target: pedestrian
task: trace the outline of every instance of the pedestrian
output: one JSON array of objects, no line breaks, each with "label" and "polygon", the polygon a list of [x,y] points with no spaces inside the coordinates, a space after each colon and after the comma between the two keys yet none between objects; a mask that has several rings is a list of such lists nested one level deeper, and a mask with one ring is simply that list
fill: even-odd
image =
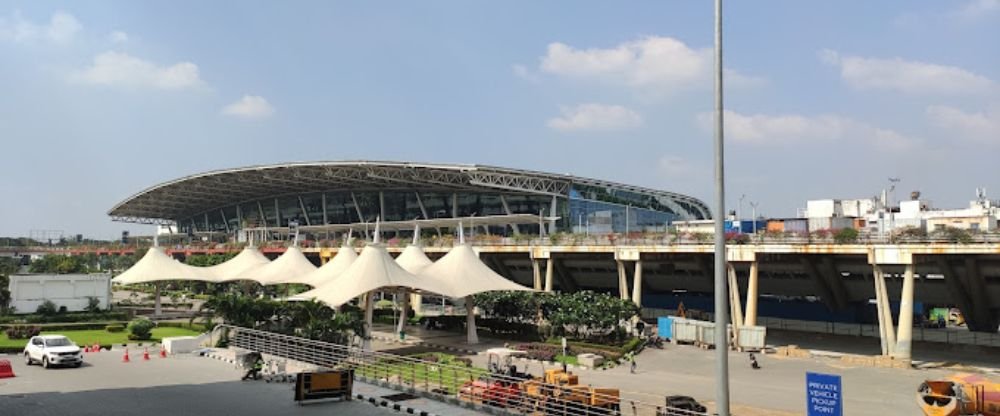
[{"label": "pedestrian", "polygon": [[255,380],[260,379],[264,361],[261,354],[257,352],[251,352],[248,356],[246,361],[249,365],[247,371],[241,380],[246,380],[251,378]]},{"label": "pedestrian", "polygon": [[625,359],[630,362],[630,373],[635,374],[637,368],[637,364],[634,352],[629,351],[625,356]]},{"label": "pedestrian", "polygon": [[756,358],[754,354],[750,352],[749,356],[751,364],[752,369],[756,370],[760,369],[760,367]]}]

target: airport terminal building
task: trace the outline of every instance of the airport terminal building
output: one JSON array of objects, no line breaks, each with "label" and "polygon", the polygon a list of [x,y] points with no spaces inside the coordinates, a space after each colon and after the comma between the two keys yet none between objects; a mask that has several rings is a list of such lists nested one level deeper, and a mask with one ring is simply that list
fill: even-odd
[{"label": "airport terminal building", "polygon": [[696,198],[676,193],[575,176],[476,165],[430,164],[400,162],[340,161],[265,165],[205,172],[158,184],[129,197],[112,208],[108,213],[114,220],[177,226],[172,232],[194,234],[233,234],[241,230],[286,230],[292,225],[307,233],[356,231],[377,220],[401,225],[416,220],[442,220],[436,224],[449,228],[457,218],[499,235],[569,232],[598,234],[665,230],[667,225],[676,220],[710,219],[711,214],[706,204]]}]

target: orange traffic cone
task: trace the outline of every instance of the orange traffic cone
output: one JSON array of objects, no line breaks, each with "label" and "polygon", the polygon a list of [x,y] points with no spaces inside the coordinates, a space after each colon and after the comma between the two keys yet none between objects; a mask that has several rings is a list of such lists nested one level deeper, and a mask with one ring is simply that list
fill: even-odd
[{"label": "orange traffic cone", "polygon": [[82,351],[85,353],[90,353],[91,351],[89,346],[85,346],[84,350]]},{"label": "orange traffic cone", "polygon": [[124,353],[122,361],[123,363],[127,363],[130,362],[129,353],[127,347],[124,351]]},{"label": "orange traffic cone", "polygon": [[101,349],[99,344],[95,343],[93,347],[92,346],[92,351],[95,352],[100,352]]},{"label": "orange traffic cone", "polygon": [[159,354],[160,358],[167,358],[167,353],[165,349],[161,346]]},{"label": "orange traffic cone", "polygon": [[148,347],[144,349],[143,356],[143,360],[146,361],[150,360],[149,352],[148,351]]}]

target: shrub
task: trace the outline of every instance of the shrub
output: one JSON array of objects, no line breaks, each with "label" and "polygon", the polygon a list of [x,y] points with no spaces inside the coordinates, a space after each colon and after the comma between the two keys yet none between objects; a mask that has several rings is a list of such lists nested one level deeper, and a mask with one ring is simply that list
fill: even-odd
[{"label": "shrub", "polygon": [[46,300],[36,308],[36,313],[43,316],[51,316],[56,314],[58,309],[53,301]]},{"label": "shrub", "polygon": [[530,343],[526,344],[520,344],[514,347],[516,349],[525,351],[528,359],[532,359],[544,361],[554,361],[555,357],[561,352],[561,346],[557,346],[540,343]]},{"label": "shrub", "polygon": [[130,322],[127,327],[129,332],[128,339],[133,340],[147,340],[151,338],[151,331],[155,325],[152,321],[146,318],[139,318]]},{"label": "shrub", "polygon": [[374,306],[375,309],[385,310],[386,309],[393,309],[394,305],[394,303],[390,300],[383,299],[376,302]]},{"label": "shrub", "polygon": [[104,327],[105,331],[113,333],[116,333],[124,331],[125,327],[124,325],[120,324],[111,324],[113,325],[108,325]]},{"label": "shrub", "polygon": [[59,314],[63,314],[67,313],[68,310],[66,306],[64,305],[60,306],[59,307],[58,312]]},{"label": "shrub", "polygon": [[83,309],[87,312],[92,313],[98,313],[101,311],[100,306],[100,302],[98,298],[94,296],[87,296],[87,306]]},{"label": "shrub", "polygon": [[834,241],[839,244],[845,244],[857,242],[859,233],[856,229],[852,228],[842,228],[844,229],[837,230],[834,235]]},{"label": "shrub", "polygon": [[10,339],[27,339],[31,337],[39,335],[41,331],[41,328],[37,326],[28,326],[20,325],[18,326],[11,326],[6,329],[5,332],[9,340]]}]

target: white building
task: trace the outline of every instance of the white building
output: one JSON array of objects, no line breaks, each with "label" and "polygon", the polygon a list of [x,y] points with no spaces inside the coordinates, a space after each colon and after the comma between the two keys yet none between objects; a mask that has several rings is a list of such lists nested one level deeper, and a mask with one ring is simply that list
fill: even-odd
[{"label": "white building", "polygon": [[9,288],[11,295],[10,305],[16,308],[17,313],[34,313],[45,300],[53,301],[57,308],[65,306],[67,311],[83,311],[88,305],[89,297],[96,297],[102,310],[109,308],[111,294],[110,289],[110,282],[111,276],[107,274],[62,274],[58,275],[44,274],[16,274],[10,276]]},{"label": "white building", "polygon": [[845,200],[828,199],[807,201],[805,216],[810,220],[810,229],[817,228],[813,224],[835,223],[837,218],[853,218],[864,219],[862,229],[875,233],[887,232],[909,227],[916,228],[929,232],[950,227],[986,232],[1000,231],[1000,202],[990,200],[986,198],[985,189],[977,189],[977,199],[970,202],[969,208],[948,210],[934,209],[930,201],[919,198],[919,192],[913,192],[911,200],[900,201],[897,207],[887,208],[886,193],[883,192],[882,198],[876,198]]}]

